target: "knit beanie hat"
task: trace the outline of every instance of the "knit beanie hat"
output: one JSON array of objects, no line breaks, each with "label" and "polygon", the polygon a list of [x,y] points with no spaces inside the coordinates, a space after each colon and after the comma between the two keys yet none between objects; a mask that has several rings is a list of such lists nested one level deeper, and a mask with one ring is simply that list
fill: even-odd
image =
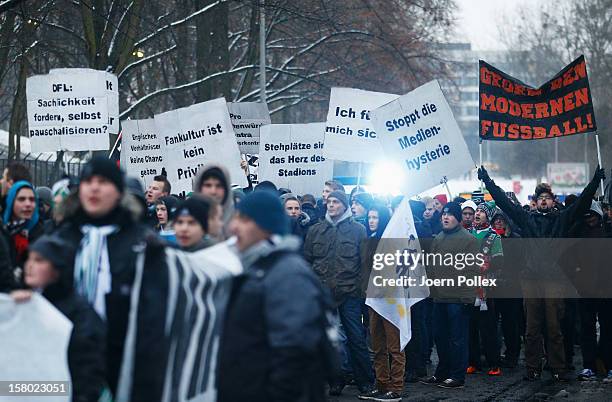
[{"label": "knit beanie hat", "polygon": [[56,270],[61,271],[71,267],[74,256],[74,251],[71,247],[70,243],[56,235],[43,235],[32,244],[30,245],[29,250],[39,253],[43,258],[50,261]]},{"label": "knit beanie hat", "polygon": [[43,204],[50,206],[52,205],[53,196],[52,191],[49,187],[42,186],[36,188],[36,193],[40,202]]},{"label": "knit beanie hat", "polygon": [[344,207],[348,209],[349,208],[348,203],[348,199],[346,193],[338,190],[334,190],[336,191],[332,191],[328,196],[328,200],[330,198],[335,198],[339,200],[344,206]]},{"label": "knit beanie hat", "polygon": [[263,230],[275,234],[283,235],[288,233],[289,229],[289,219],[278,197],[270,191],[254,191],[248,195],[240,202],[236,208],[240,214],[251,219]]},{"label": "knit beanie hat", "polygon": [[462,216],[461,207],[458,203],[454,202],[450,202],[445,205],[443,209],[443,213],[449,214],[452,215],[460,222],[462,221]]},{"label": "knit beanie hat", "polygon": [[464,208],[470,208],[475,212],[477,208],[477,206],[475,202],[471,200],[467,200],[461,204],[461,208],[462,212]]},{"label": "knit beanie hat", "polygon": [[372,206],[374,204],[374,200],[372,196],[368,193],[362,192],[363,193],[358,193],[353,196],[353,200],[361,205],[367,210],[369,210]]},{"label": "knit beanie hat", "polygon": [[[205,232],[208,232],[208,221],[210,213],[211,203],[202,197],[197,195],[194,195],[189,198],[182,201],[178,206],[176,210],[176,217],[185,216],[192,216],[202,227]],[[170,210],[169,215],[170,217]]]},{"label": "knit beanie hat", "polygon": [[438,200],[443,206],[447,204],[448,202],[447,196],[444,194],[439,194],[435,196],[434,195],[434,199]]},{"label": "knit beanie hat", "polygon": [[477,210],[480,210],[484,212],[487,217],[487,221],[491,222],[494,215],[495,215],[496,209],[495,204],[491,202],[484,202],[479,205],[478,204]]},{"label": "knit beanie hat", "polygon": [[82,181],[87,180],[94,176],[101,176],[112,182],[117,188],[120,193],[123,193],[125,184],[124,181],[124,172],[117,166],[115,162],[105,157],[98,156],[91,159],[90,161],[86,163],[81,173],[80,180]]},{"label": "knit beanie hat", "polygon": [[272,193],[276,195],[280,194],[279,193],[275,184],[270,181],[266,180],[261,182],[255,187],[254,191],[267,191]]}]

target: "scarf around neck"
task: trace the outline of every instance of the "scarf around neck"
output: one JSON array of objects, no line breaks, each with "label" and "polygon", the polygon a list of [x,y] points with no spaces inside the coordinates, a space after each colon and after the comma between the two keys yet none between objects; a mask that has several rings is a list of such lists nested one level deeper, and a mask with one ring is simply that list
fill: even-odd
[{"label": "scarf around neck", "polygon": [[111,291],[111,280],[110,263],[108,250],[107,237],[118,230],[118,225],[112,225],[96,226],[87,224],[80,227],[83,234],[76,257],[74,271],[75,288],[78,294],[82,295],[94,308],[97,313],[104,319],[106,318],[105,301],[105,295]]}]

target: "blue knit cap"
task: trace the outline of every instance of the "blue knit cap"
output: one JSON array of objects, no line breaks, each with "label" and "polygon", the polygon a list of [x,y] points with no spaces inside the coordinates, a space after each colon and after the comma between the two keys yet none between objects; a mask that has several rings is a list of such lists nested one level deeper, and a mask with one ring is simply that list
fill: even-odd
[{"label": "blue knit cap", "polygon": [[289,220],[279,199],[273,193],[266,191],[255,191],[246,196],[236,207],[237,211],[241,214],[252,219],[262,229],[273,234],[283,235],[288,233],[289,229]]}]

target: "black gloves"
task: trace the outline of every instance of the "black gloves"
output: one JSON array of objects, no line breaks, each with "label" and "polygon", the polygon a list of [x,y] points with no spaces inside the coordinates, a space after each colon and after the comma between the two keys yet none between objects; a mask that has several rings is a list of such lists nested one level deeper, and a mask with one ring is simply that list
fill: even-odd
[{"label": "black gloves", "polygon": [[485,166],[481,166],[478,170],[478,179],[484,182],[485,183],[487,183],[492,181],[488,173],[484,167]]},{"label": "black gloves", "polygon": [[598,181],[605,180],[606,176],[605,175],[605,170],[598,165],[595,171],[593,179],[594,181]]}]

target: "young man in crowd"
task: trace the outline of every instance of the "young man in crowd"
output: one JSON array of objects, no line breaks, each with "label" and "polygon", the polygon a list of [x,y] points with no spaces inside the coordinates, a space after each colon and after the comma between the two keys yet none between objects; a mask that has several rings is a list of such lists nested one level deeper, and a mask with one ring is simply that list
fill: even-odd
[{"label": "young man in crowd", "polygon": [[32,178],[29,170],[27,166],[22,163],[15,161],[11,161],[4,170],[0,184],[1,202],[1,206],[4,210],[6,204],[6,198],[13,184],[20,181],[32,182]]},{"label": "young man in crowd", "polygon": [[461,204],[462,214],[462,225],[466,230],[471,231],[477,206],[474,201],[468,200]]},{"label": "young man in crowd", "polygon": [[323,291],[316,277],[308,265],[298,253],[299,245],[295,238],[283,236],[288,233],[288,219],[279,198],[266,191],[250,193],[237,207],[237,214],[230,223],[231,232],[237,237],[236,246],[246,271],[232,291],[225,321],[223,336],[219,351],[218,384],[218,402],[246,401],[255,402],[282,401],[325,401],[324,391],[325,381],[323,358],[320,346],[324,333],[322,324],[323,316]]},{"label": "young man in crowd", "polygon": [[368,217],[367,215],[369,210],[374,203],[372,196],[368,193],[363,192],[355,193],[352,198],[351,205],[351,211],[356,222],[360,223],[367,228],[368,224]]},{"label": "young man in crowd", "polygon": [[191,195],[193,196],[183,201],[177,206],[174,227],[175,234],[178,245],[185,251],[198,251],[210,247],[216,243],[215,239],[221,234],[223,224],[220,205],[212,198],[201,195]]},{"label": "young man in crowd", "polygon": [[501,286],[495,291],[500,297],[495,297],[495,310],[501,318],[501,328],[504,341],[505,349],[501,363],[501,368],[515,368],[518,364],[521,346],[521,337],[524,326],[524,315],[522,294],[520,284],[520,271],[523,267],[525,262],[524,250],[520,241],[520,237],[513,229],[504,213],[498,210],[493,218],[492,228],[501,236],[502,247],[504,255],[503,266],[499,271],[498,280]]},{"label": "young man in crowd", "polygon": [[[498,340],[497,317],[495,301],[492,297],[494,289],[477,288],[476,301],[471,309],[470,324],[470,346],[468,374],[473,374],[481,370],[481,345],[485,353],[486,362],[489,369],[487,374],[491,376],[498,376],[502,374],[500,367],[500,348]],[[480,268],[480,273],[483,277],[496,276],[503,264],[503,252],[501,238],[493,229],[490,223],[495,213],[495,204],[488,202],[481,202],[476,209],[472,228],[470,232],[479,242],[480,251],[484,257],[484,263]]]},{"label": "young man in crowd", "polygon": [[[138,253],[148,243],[148,239],[156,239],[151,229],[138,221],[141,211],[140,203],[125,191],[124,175],[114,162],[104,157],[94,157],[83,168],[77,193],[71,195],[65,202],[75,204],[72,212],[66,214],[63,224],[54,234],[65,240],[76,251],[73,260],[73,272],[67,275],[77,293],[85,298],[107,325],[105,362],[107,382],[112,392],[115,393],[122,361],[130,304],[130,296],[135,273]],[[163,252],[147,246],[147,254],[145,262],[147,269],[157,269],[163,258]]]},{"label": "young man in crowd", "polygon": [[436,385],[440,387],[449,389],[462,388],[465,382],[465,376],[468,365],[469,326],[470,310],[474,302],[475,288],[458,284],[458,276],[472,277],[479,274],[479,270],[473,259],[471,264],[464,260],[459,262],[459,256],[471,255],[476,256],[479,251],[478,243],[475,237],[465,230],[461,225],[462,214],[460,204],[451,201],[444,207],[442,215],[442,230],[434,239],[431,246],[430,254],[453,255],[453,264],[449,266],[435,259],[427,267],[427,278],[453,280],[453,285],[437,286],[430,289],[434,300],[433,322],[434,326],[434,336],[439,362],[434,375],[420,380],[422,384]]},{"label": "young man in crowd", "polygon": [[[101,395],[105,384],[105,344],[104,340],[106,328],[104,323],[85,299],[75,294],[72,285],[72,262],[71,245],[57,236],[44,235],[31,245],[28,258],[25,264],[25,283],[29,288],[39,292],[63,314],[70,320],[73,326],[68,346],[68,354],[67,358],[71,379],[72,401],[97,401]],[[11,295],[18,302],[25,302],[31,298],[32,290],[18,290]]]},{"label": "young man in crowd", "polygon": [[302,211],[300,200],[293,193],[285,193],[280,198],[286,212],[290,220],[290,233],[304,240],[310,224],[310,218],[306,213]]},{"label": "young man in crowd", "polygon": [[[567,372],[564,342],[561,326],[561,320],[564,315],[564,306],[563,295],[567,285],[561,280],[565,277],[559,264],[560,251],[552,241],[525,241],[527,259],[522,278],[522,287],[525,300],[526,327],[525,342],[525,354],[527,362],[527,373],[525,378],[530,381],[540,380],[544,347],[543,327],[547,332],[546,350],[548,363],[552,371],[554,381],[566,381],[570,379]],[[512,202],[501,188],[497,186],[489,176],[485,168],[481,167],[478,171],[478,178],[482,180],[498,206],[520,228],[523,238],[540,239],[566,238],[571,225],[587,213],[601,180],[606,177],[602,168],[597,168],[593,178],[573,204],[561,211],[553,208],[555,198],[549,186],[540,184],[536,187],[535,196],[537,210],[529,212]]]},{"label": "young man in crowd", "polygon": [[23,181],[19,181],[12,184],[6,198],[6,206],[3,216],[4,223],[8,237],[8,242],[10,247],[13,267],[19,267],[23,268],[29,245],[42,235],[44,231],[42,222],[40,220],[37,196],[33,187],[29,182]]},{"label": "young man in crowd", "polygon": [[156,214],[156,209],[155,204],[157,200],[161,197],[169,196],[171,193],[171,185],[166,176],[157,175],[149,185],[145,194],[145,196],[147,207],[146,221],[153,226],[157,223]]},{"label": "young man in crowd", "polygon": [[[373,380],[372,364],[370,360],[366,342],[366,332],[362,318],[364,310],[364,296],[361,287],[361,243],[366,237],[366,228],[353,220],[347,197],[344,192],[336,190],[331,192],[325,197],[327,201],[327,211],[324,220],[311,227],[306,236],[304,247],[304,253],[307,261],[311,263],[314,271],[318,276],[322,283],[330,289],[339,312],[339,316],[348,339],[348,344],[354,376],[361,393],[366,394],[372,390]],[[329,394],[339,395],[345,384],[333,384]]]},{"label": "young man in crowd", "polygon": [[434,237],[442,231],[441,218],[441,213],[436,210],[435,207],[434,199],[430,197],[423,197],[422,201],[425,205],[425,210],[423,214],[424,221],[428,223],[431,228]]},{"label": "young man in crowd", "polygon": [[[578,381],[597,381],[597,358],[601,359],[605,372],[604,383],[612,383],[612,301],[610,288],[606,284],[612,283],[612,273],[609,266],[612,253],[608,246],[609,242],[602,240],[608,236],[603,226],[604,213],[598,202],[592,201],[591,208],[576,225],[571,232],[572,237],[580,239],[568,249],[564,256],[564,260],[568,274],[576,288],[580,297],[577,301],[580,320],[580,343],[583,360],[583,368],[578,374]],[[599,337],[597,331],[597,324],[599,324]]]},{"label": "young man in crowd", "polygon": [[221,207],[224,226],[222,233],[218,240],[222,240],[229,236],[229,222],[234,213],[233,195],[231,189],[231,180],[228,172],[223,166],[217,165],[208,165],[201,168],[193,184],[193,192],[208,196],[218,203]]},{"label": "young man in crowd", "polygon": [[346,193],[343,185],[339,181],[333,180],[329,180],[325,182],[324,187],[322,193],[322,197],[317,202],[317,208],[319,220],[323,221],[325,219],[327,204],[327,198],[330,193],[334,191],[340,191]]}]

